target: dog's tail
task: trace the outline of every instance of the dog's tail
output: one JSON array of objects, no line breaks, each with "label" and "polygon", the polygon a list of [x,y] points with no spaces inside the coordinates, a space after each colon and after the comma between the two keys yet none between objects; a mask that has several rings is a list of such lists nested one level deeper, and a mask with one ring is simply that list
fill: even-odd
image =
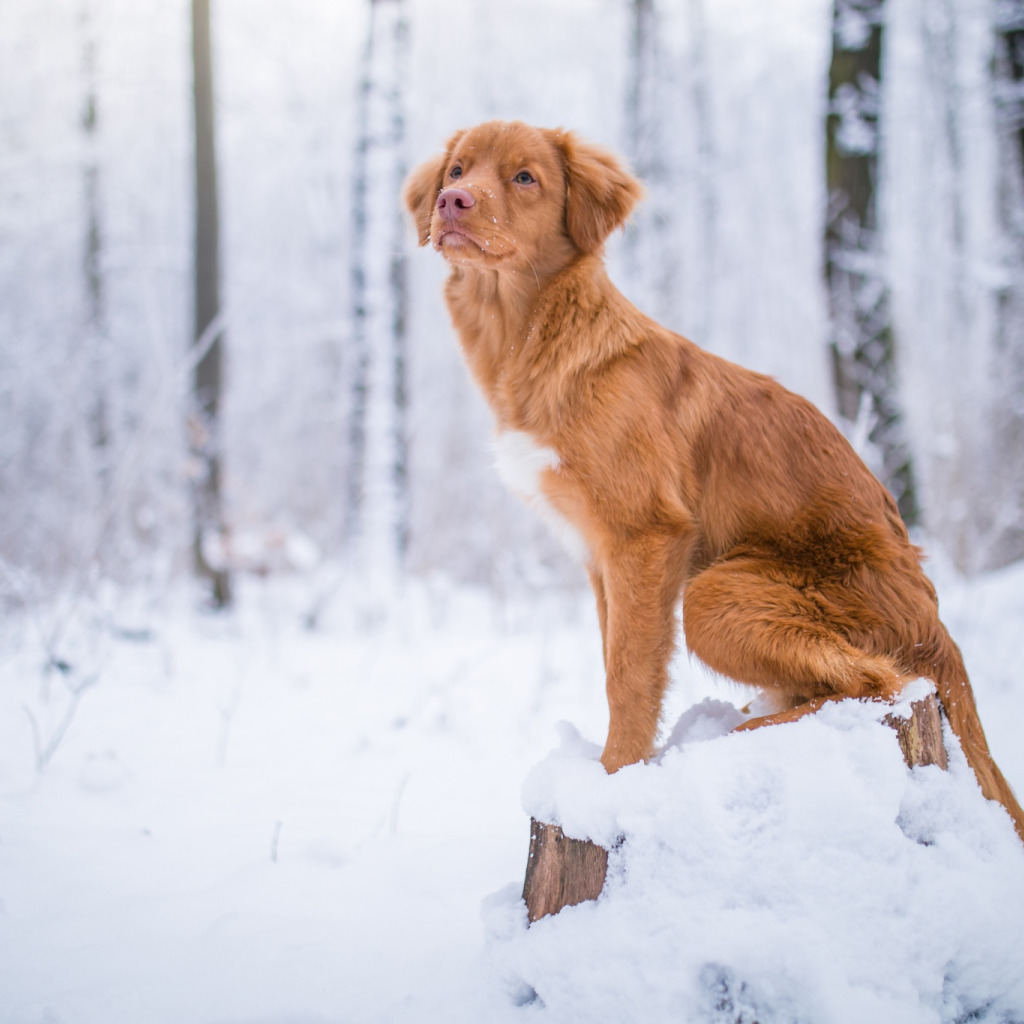
[{"label": "dog's tail", "polygon": [[954,732],[985,796],[1002,804],[1009,814],[1020,837],[1024,842],[1024,811],[991,755],[977,710],[974,696],[959,649],[948,634],[943,638],[937,657],[930,658],[928,666],[921,666],[921,674],[935,681],[939,699]]}]

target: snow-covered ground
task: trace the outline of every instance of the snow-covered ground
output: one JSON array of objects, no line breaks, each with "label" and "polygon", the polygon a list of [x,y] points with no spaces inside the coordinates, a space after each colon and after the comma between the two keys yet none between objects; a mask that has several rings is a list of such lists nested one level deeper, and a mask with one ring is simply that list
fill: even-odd
[{"label": "snow-covered ground", "polygon": [[[585,593],[542,592],[525,606],[437,583],[409,584],[383,614],[342,586],[311,629],[306,621],[325,582],[315,575],[244,581],[237,611],[225,616],[201,613],[184,591],[144,602],[116,594],[7,621],[0,638],[0,1021],[4,1024],[341,1024],[345,1022],[841,1022],[1024,1021],[1024,854],[1004,814],[982,800],[964,763],[907,772],[876,707],[844,704],[796,725],[731,736],[722,734],[746,696],[678,657],[662,758],[606,778],[595,760],[606,724],[596,623]],[[970,582],[940,573],[945,619],[965,649],[993,750],[1018,792],[1024,791],[1024,680],[1018,667],[1024,599],[1024,566]],[[603,898],[526,928],[520,896],[531,812],[562,818],[568,830],[608,842],[621,836]]]}]

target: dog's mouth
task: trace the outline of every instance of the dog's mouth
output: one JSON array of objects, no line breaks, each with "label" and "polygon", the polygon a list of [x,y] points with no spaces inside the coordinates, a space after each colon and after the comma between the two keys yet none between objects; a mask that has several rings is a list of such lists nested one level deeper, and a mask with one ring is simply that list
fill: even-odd
[{"label": "dog's mouth", "polygon": [[435,248],[442,250],[446,247],[459,248],[471,247],[477,249],[482,248],[477,240],[465,230],[457,227],[447,226],[435,234]]},{"label": "dog's mouth", "polygon": [[485,257],[499,257],[505,254],[500,246],[492,246],[490,240],[482,240],[474,233],[461,224],[442,223],[432,233],[434,248],[447,257],[457,257],[463,259],[476,256]]}]

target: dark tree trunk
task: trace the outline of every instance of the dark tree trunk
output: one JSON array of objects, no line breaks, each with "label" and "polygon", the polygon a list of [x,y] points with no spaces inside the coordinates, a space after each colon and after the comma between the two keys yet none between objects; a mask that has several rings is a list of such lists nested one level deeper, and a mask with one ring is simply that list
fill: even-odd
[{"label": "dark tree trunk", "polygon": [[992,448],[1000,471],[992,475],[997,492],[990,495],[990,502],[1001,511],[982,563],[985,568],[999,567],[1024,557],[1024,0],[998,0],[995,4],[995,58],[993,64],[993,84],[1000,159],[1000,219],[1004,239],[1005,284],[998,293],[994,379],[997,383],[992,403]]},{"label": "dark tree trunk", "polygon": [[1024,82],[1024,0],[998,0],[995,4],[995,25],[997,49],[995,68],[996,80],[996,101],[1001,131],[1012,136],[1016,142],[1016,156],[1018,167],[1024,168],[1024,93],[1022,86]]},{"label": "dark tree trunk", "polygon": [[214,605],[221,607],[231,603],[230,575],[223,559],[211,559],[207,544],[215,538],[222,548],[225,535],[222,492],[221,423],[223,328],[221,320],[218,190],[216,166],[210,0],[192,0],[195,137],[194,351],[193,408],[190,420],[190,442],[195,465],[193,548],[196,571],[209,582]]},{"label": "dark tree trunk", "polygon": [[885,0],[835,0],[826,139],[826,171],[828,202],[825,269],[829,298],[834,374],[840,413],[849,426],[867,422],[869,439],[878,453],[877,473],[895,497],[904,521],[915,524],[919,515],[909,448],[905,436],[898,395],[888,286],[882,270],[877,217],[877,180],[881,69]]}]

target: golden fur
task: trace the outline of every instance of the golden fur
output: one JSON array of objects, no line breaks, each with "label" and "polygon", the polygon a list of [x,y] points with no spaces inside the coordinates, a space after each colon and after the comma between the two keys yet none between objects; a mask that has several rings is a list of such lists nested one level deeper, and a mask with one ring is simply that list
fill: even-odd
[{"label": "golden fur", "polygon": [[684,638],[691,652],[715,671],[773,694],[779,707],[818,708],[823,698],[894,698],[910,678],[930,677],[986,796],[1002,802],[1024,839],[1024,814],[989,753],[960,653],[938,617],[936,596],[891,498],[824,415],[771,379],[719,359],[641,314],[609,281],[601,260],[603,241],[625,221],[643,190],[616,158],[566,132],[494,121],[453,135],[444,153],[411,173],[403,195],[423,245],[432,242],[452,266],[444,294],[469,367],[494,412],[499,432],[521,431],[553,456],[539,471],[542,496],[583,538],[603,636],[610,729],[601,761],[609,772],[651,755],[675,636],[675,610],[682,596]]}]

